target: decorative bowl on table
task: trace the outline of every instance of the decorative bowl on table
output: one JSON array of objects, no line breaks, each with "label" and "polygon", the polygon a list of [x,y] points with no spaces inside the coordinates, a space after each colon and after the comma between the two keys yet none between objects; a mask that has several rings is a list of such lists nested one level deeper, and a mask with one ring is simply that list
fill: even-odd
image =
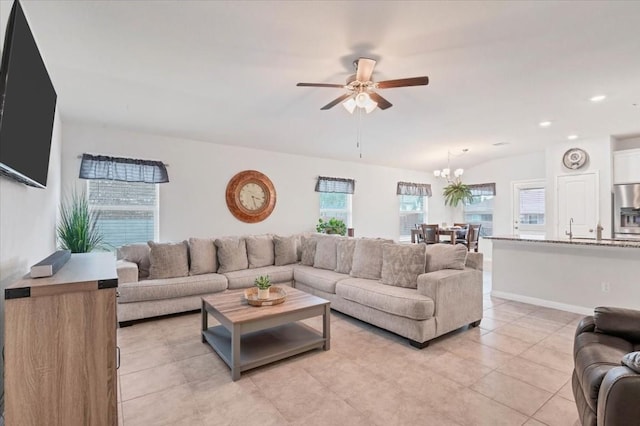
[{"label": "decorative bowl on table", "polygon": [[270,290],[268,299],[258,299],[258,288],[256,287],[249,288],[244,290],[244,296],[247,301],[249,305],[256,306],[267,306],[276,305],[284,302],[286,298],[286,294],[285,290],[277,286],[272,286],[268,289]]}]

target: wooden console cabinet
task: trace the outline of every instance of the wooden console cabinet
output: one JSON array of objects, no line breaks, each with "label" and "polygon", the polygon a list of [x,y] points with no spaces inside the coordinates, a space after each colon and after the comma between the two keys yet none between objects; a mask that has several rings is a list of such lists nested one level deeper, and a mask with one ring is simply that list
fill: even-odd
[{"label": "wooden console cabinet", "polygon": [[7,425],[117,426],[116,292],[117,278],[114,255],[107,253],[90,253],[86,254],[73,254],[69,262],[52,277],[32,279],[27,276],[5,289],[5,413]]}]

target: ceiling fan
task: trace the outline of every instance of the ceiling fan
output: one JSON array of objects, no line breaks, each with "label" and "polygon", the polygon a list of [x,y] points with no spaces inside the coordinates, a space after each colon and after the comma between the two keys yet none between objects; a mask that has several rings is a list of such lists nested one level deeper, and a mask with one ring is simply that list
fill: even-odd
[{"label": "ceiling fan", "polygon": [[311,83],[298,83],[297,86],[306,87],[319,87],[342,88],[348,91],[321,108],[321,110],[328,110],[340,103],[351,113],[358,107],[363,108],[368,114],[377,107],[383,110],[390,108],[392,104],[376,92],[377,89],[385,89],[412,86],[427,85],[429,81],[428,76],[399,79],[374,82],[371,80],[376,61],[372,59],[362,57],[353,63],[356,70],[356,74],[349,76],[345,84]]}]

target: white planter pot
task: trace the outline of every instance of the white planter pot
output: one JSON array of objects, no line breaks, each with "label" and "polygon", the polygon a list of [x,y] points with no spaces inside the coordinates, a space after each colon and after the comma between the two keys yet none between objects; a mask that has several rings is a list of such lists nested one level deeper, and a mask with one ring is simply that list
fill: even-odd
[{"label": "white planter pot", "polygon": [[258,289],[258,299],[263,300],[269,299],[270,292],[268,287],[267,289]]}]

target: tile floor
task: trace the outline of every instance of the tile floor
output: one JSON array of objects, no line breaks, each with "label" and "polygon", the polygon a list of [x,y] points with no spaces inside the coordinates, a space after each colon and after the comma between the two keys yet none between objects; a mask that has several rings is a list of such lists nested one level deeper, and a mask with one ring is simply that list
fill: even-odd
[{"label": "tile floor", "polygon": [[[464,329],[436,339],[424,350],[413,349],[403,338],[336,312],[331,316],[332,338],[330,351],[314,351],[244,373],[239,381],[232,382],[228,368],[210,348],[200,340],[200,314],[189,314],[140,323],[118,330],[118,343],[121,349],[118,401],[120,425],[306,425],[529,425],[579,425],[570,383],[573,333],[581,315],[490,297],[487,292],[484,299],[484,318],[479,328]],[[321,330],[321,316],[304,322]]]}]

